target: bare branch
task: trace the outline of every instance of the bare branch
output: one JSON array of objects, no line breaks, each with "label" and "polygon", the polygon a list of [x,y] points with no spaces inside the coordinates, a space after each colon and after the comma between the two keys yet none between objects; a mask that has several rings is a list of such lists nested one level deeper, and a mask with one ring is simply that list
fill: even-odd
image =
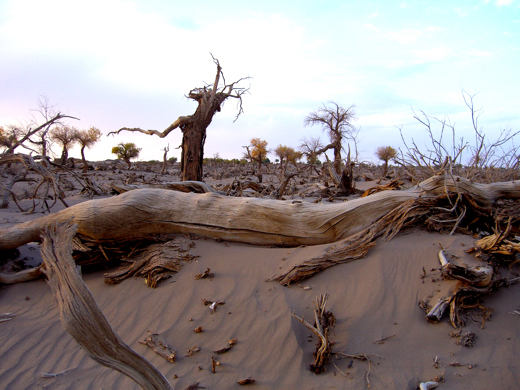
[{"label": "bare branch", "polygon": [[26,141],[32,136],[42,129],[55,123],[63,118],[67,118],[79,120],[80,119],[72,116],[66,115],[59,113],[55,115],[55,116],[48,120],[43,124],[34,129],[30,129],[21,139],[17,141],[10,147],[6,150],[5,154],[11,154],[15,148],[21,145]]},{"label": "bare branch", "polygon": [[181,129],[191,121],[191,116],[180,116],[179,118],[162,132],[155,130],[145,130],[138,128],[128,128],[124,127],[118,130],[119,131],[110,132],[106,135],[113,135],[118,134],[122,131],[140,132],[145,134],[152,135],[156,135],[161,138],[165,138],[170,132],[179,127],[182,128]]}]

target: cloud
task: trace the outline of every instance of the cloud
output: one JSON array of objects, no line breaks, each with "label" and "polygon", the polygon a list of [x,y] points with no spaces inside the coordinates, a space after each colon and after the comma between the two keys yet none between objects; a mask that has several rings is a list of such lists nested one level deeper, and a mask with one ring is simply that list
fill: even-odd
[{"label": "cloud", "polygon": [[511,0],[496,0],[495,3],[496,6],[500,7],[512,5],[513,1]]},{"label": "cloud", "polygon": [[466,54],[472,57],[490,57],[493,53],[488,51],[472,50],[468,51],[467,50]]}]

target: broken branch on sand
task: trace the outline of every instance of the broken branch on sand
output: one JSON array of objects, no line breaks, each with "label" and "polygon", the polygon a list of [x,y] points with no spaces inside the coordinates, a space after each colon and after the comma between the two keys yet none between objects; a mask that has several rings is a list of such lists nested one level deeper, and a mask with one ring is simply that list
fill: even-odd
[{"label": "broken branch on sand", "polygon": [[171,386],[165,378],[154,366],[124,343],[113,330],[96,303],[92,295],[79,275],[71,255],[72,249],[72,240],[77,230],[77,226],[69,221],[56,223],[49,227],[42,235],[42,246],[41,251],[49,284],[57,301],[63,327],[94,360],[103,365],[121,372],[132,379],[145,389],[155,389],[172,390]]},{"label": "broken branch on sand", "polygon": [[176,352],[169,346],[160,339],[158,334],[148,331],[149,335],[143,341],[139,341],[139,343],[149,346],[155,352],[161,356],[166,360],[170,362],[174,362],[176,357]]},{"label": "broken branch on sand", "polygon": [[314,353],[315,359],[314,363],[310,365],[310,371],[315,373],[316,375],[320,374],[326,370],[324,366],[326,364],[331,352],[331,344],[328,338],[329,332],[335,325],[335,318],[332,312],[325,310],[328,298],[328,294],[326,293],[315,298],[316,309],[314,310],[315,318],[315,325],[313,326],[302,317],[298,317],[293,311],[292,316],[302,323],[318,337],[318,342],[316,346],[316,350]]}]

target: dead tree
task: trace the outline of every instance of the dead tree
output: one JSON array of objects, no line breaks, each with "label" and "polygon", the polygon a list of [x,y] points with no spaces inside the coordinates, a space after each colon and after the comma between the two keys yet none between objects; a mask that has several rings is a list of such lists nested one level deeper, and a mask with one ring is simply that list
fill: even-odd
[{"label": "dead tree", "polygon": [[161,172],[161,174],[165,174],[166,170],[167,159],[167,155],[169,151],[169,143],[168,146],[163,149],[164,150],[163,161]]},{"label": "dead tree", "polygon": [[[328,133],[334,153],[334,168],[337,174],[341,174],[341,157],[342,141],[345,139],[352,139],[352,132],[356,130],[351,121],[356,119],[354,115],[354,106],[345,109],[334,102],[330,102],[330,108],[325,105],[321,108],[310,114],[305,120],[305,125],[313,125],[318,124]],[[324,149],[328,150],[328,146]]]},{"label": "dead tree", "polygon": [[194,114],[186,116],[181,116],[162,132],[155,130],[145,130],[138,128],[130,128],[124,127],[115,132],[108,133],[110,134],[118,134],[122,131],[126,131],[139,132],[164,138],[173,130],[180,128],[183,134],[181,160],[181,178],[183,181],[188,180],[201,181],[203,176],[203,152],[207,129],[211,123],[212,119],[216,112],[220,112],[222,105],[227,98],[233,98],[238,99],[239,105],[239,111],[235,119],[243,112],[242,103],[242,97],[250,88],[240,88],[235,85],[242,81],[250,77],[242,78],[230,84],[226,84],[222,68],[218,60],[212,56],[213,60],[217,67],[217,70],[214,82],[201,88],[195,88],[190,91],[187,97],[197,102],[198,106]]}]

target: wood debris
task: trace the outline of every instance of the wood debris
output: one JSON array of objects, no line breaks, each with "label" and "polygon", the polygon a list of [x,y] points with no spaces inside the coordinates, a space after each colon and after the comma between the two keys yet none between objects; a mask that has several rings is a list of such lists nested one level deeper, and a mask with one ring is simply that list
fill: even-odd
[{"label": "wood debris", "polygon": [[214,274],[212,273],[210,273],[210,268],[208,268],[202,273],[198,273],[200,274],[195,275],[195,279],[197,280],[206,278],[210,278],[210,279],[214,277]]},{"label": "wood debris", "polygon": [[195,353],[200,351],[200,348],[198,346],[194,346],[194,347],[188,349],[188,351],[186,355],[184,356],[186,357],[190,357]]},{"label": "wood debris", "polygon": [[373,342],[375,344],[384,344],[386,340],[387,340],[396,336],[396,334],[393,335],[384,337]]},{"label": "wood debris", "polygon": [[255,380],[249,377],[249,378],[241,380],[240,379],[237,383],[240,385],[245,385],[252,384],[256,382]]},{"label": "wood debris", "polygon": [[220,366],[220,362],[216,360],[217,359],[213,356],[211,357],[212,363],[212,373],[216,374],[216,367],[219,366]]},{"label": "wood debris", "polygon": [[160,339],[158,334],[147,331],[151,334],[142,341],[139,341],[139,343],[146,345],[150,347],[158,354],[168,361],[173,362],[175,361],[176,352],[161,340]]},{"label": "wood debris", "polygon": [[205,389],[205,387],[199,386],[199,383],[201,382],[197,382],[187,387],[185,390],[192,390],[201,389]]},{"label": "wood debris", "polygon": [[54,378],[60,375],[66,375],[67,372],[71,370],[72,369],[68,369],[57,373],[47,373],[41,372],[41,376],[44,378]]},{"label": "wood debris", "polygon": [[12,313],[0,313],[0,323],[3,322],[5,322],[13,319],[15,315]]},{"label": "wood debris", "polygon": [[437,387],[438,387],[439,383],[432,381],[428,381],[430,382],[421,382],[419,385],[419,389],[422,390],[428,390],[433,389]]},{"label": "wood debris", "polygon": [[204,299],[202,299],[204,305],[209,306],[210,311],[211,309],[212,314],[215,313],[216,309],[218,305],[223,305],[226,303],[223,301],[212,301]]},{"label": "wood debris", "polygon": [[463,332],[460,328],[459,330],[450,332],[449,336],[456,339],[455,343],[462,346],[467,347],[473,347],[476,339],[476,337],[475,333],[469,331],[465,332]]},{"label": "wood debris", "polygon": [[405,184],[397,179],[395,179],[386,184],[374,187],[367,189],[361,196],[361,197],[365,197],[373,194],[379,192],[389,190],[398,190],[400,186]]},{"label": "wood debris", "polygon": [[[369,389],[371,388],[369,378],[372,362],[368,355],[372,355],[378,357],[382,357],[379,355],[373,354],[349,354],[338,352],[334,352],[335,356],[336,354],[336,359],[346,358],[357,359],[363,361],[367,361],[368,363],[368,368],[366,372],[365,373],[365,377],[367,384],[367,388]],[[352,361],[349,365],[349,369],[351,367],[352,363]]]},{"label": "wood debris", "polygon": [[203,327],[201,326],[200,326],[194,329],[195,334],[196,333],[200,333],[204,331]]},{"label": "wood debris", "polygon": [[315,323],[313,327],[309,322],[305,321],[303,317],[299,317],[294,313],[291,315],[308,328],[318,337],[318,341],[314,355],[315,359],[314,363],[310,365],[310,371],[318,375],[325,371],[325,365],[327,362],[331,352],[331,344],[328,338],[329,332],[335,325],[335,318],[332,312],[325,310],[328,297],[327,293],[315,298],[316,309],[314,310],[315,318]]},{"label": "wood debris", "polygon": [[227,341],[227,346],[219,350],[214,351],[214,353],[221,354],[225,353],[228,351],[236,344],[237,340],[238,339],[231,339]]}]

